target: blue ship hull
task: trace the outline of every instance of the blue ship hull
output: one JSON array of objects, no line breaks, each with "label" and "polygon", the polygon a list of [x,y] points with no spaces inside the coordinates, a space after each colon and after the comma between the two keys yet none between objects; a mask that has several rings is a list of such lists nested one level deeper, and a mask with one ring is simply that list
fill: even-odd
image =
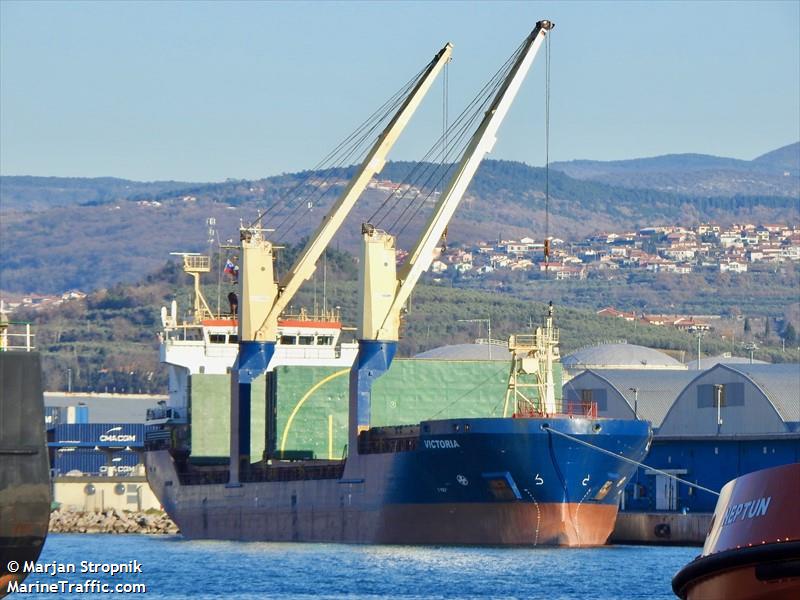
[{"label": "blue ship hull", "polygon": [[358,448],[344,461],[305,461],[255,465],[243,474],[241,487],[227,487],[227,471],[181,467],[167,450],[147,453],[148,477],[162,504],[187,537],[242,540],[422,544],[546,545],[584,546],[604,544],[614,526],[621,492],[636,466],[553,432],[557,431],[627,459],[641,460],[648,449],[651,434],[648,422],[563,416],[548,418],[485,418],[424,421],[417,426],[374,428],[360,434]]}]

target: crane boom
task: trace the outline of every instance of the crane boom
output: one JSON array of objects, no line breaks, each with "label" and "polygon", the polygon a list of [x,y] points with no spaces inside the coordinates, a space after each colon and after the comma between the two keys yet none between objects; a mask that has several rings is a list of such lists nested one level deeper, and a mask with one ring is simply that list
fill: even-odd
[{"label": "crane boom", "polygon": [[[263,236],[266,230],[253,227],[240,229],[241,245],[239,343],[237,357],[231,370],[230,455],[230,486],[238,486],[241,467],[247,468],[249,461],[252,382],[273,367],[278,334],[278,317],[304,281],[312,275],[317,261],[373,175],[382,169],[389,151],[417,108],[436,77],[450,58],[453,46],[448,43],[436,55],[423,71],[409,94],[370,150],[358,171],[309,241],[296,262],[280,284],[275,281],[273,266],[273,245]],[[268,406],[276,407],[275,386],[270,384],[267,399]]]},{"label": "crane boom", "polygon": [[270,308],[255,335],[255,340],[268,341],[276,339],[278,318],[304,282],[311,277],[316,268],[316,263],[327,246],[374,175],[382,170],[385,164],[387,155],[409,121],[430,88],[434,80],[451,57],[452,46],[449,42],[438,52],[394,116],[379,137],[366,156],[359,169],[318,227],[293,265],[278,285]]},{"label": "crane boom", "polygon": [[363,319],[359,338],[377,340],[398,340],[400,313],[420,277],[431,265],[435,248],[453,215],[483,158],[494,146],[498,129],[509,109],[546,35],[554,26],[551,21],[539,21],[526,40],[517,58],[495,96],[480,125],[473,135],[446,189],[442,194],[419,240],[396,276],[394,261],[387,258],[394,254],[394,238],[389,234],[366,225],[362,230],[364,242],[361,303]]},{"label": "crane boom", "polygon": [[389,369],[397,349],[401,310],[422,273],[429,268],[433,258],[433,251],[474,175],[484,155],[490,151],[496,140],[496,133],[521,85],[544,38],[553,27],[551,21],[539,21],[526,40],[467,147],[455,172],[440,199],[418,242],[401,269],[400,276],[396,276],[396,250],[395,237],[368,224],[362,226],[362,254],[359,275],[359,352],[350,373],[348,447],[351,452],[361,452],[360,437],[371,425],[371,393],[374,382]]}]

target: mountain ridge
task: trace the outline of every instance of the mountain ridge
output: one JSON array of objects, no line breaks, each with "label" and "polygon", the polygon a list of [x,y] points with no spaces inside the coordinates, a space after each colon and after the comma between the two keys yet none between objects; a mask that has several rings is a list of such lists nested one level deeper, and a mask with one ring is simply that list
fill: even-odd
[{"label": "mountain ridge", "polygon": [[800,195],[800,142],[795,142],[760,155],[751,160],[746,160],[692,153],[670,154],[649,157],[611,161],[581,160],[563,161],[551,163],[552,168],[576,179],[606,183],[611,185],[639,189],[651,189],[690,195],[723,196],[765,194],[792,197]]}]

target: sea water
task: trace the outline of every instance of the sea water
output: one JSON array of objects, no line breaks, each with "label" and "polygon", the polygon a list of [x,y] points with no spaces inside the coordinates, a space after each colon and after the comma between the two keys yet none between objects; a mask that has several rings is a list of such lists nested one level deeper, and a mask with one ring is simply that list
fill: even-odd
[{"label": "sea water", "polygon": [[[190,541],[178,536],[87,534],[50,534],[38,563],[48,572],[31,574],[25,582],[29,591],[17,597],[49,599],[54,598],[100,597],[159,598],[196,600],[216,598],[249,599],[434,599],[490,598],[505,599],[672,599],[670,578],[699,552],[699,548],[678,547],[612,546],[588,549],[431,547]],[[57,591],[33,591],[37,584],[56,584]],[[63,565],[73,565],[73,572],[64,572]],[[105,583],[106,593],[95,592]]]}]

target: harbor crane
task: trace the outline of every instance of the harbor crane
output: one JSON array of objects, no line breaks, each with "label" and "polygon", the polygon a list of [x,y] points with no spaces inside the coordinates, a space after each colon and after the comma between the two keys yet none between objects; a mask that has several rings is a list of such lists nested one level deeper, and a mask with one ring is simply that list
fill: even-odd
[{"label": "harbor crane", "polygon": [[318,260],[373,176],[381,171],[385,164],[388,153],[408,123],[437,76],[451,57],[452,45],[448,43],[434,57],[423,71],[408,95],[369,151],[355,174],[311,237],[295,262],[280,282],[276,281],[273,266],[273,245],[265,236],[266,230],[260,227],[241,228],[241,261],[239,283],[240,316],[239,321],[239,345],[237,357],[231,372],[231,469],[229,486],[239,486],[241,462],[246,459],[249,463],[251,404],[251,386],[254,379],[274,367],[273,361],[278,335],[278,317],[289,304],[301,285],[313,275]]},{"label": "harbor crane", "polygon": [[435,250],[483,158],[494,147],[498,130],[521,86],[545,37],[555,27],[551,21],[541,20],[527,38],[468,144],[447,186],[440,196],[426,225],[416,244],[399,270],[396,265],[396,241],[394,236],[367,223],[362,226],[362,246],[359,276],[359,299],[358,354],[350,374],[349,439],[350,452],[357,452],[359,433],[370,428],[371,389],[374,381],[388,370],[396,351],[399,335],[401,312],[420,277],[432,264]]}]

